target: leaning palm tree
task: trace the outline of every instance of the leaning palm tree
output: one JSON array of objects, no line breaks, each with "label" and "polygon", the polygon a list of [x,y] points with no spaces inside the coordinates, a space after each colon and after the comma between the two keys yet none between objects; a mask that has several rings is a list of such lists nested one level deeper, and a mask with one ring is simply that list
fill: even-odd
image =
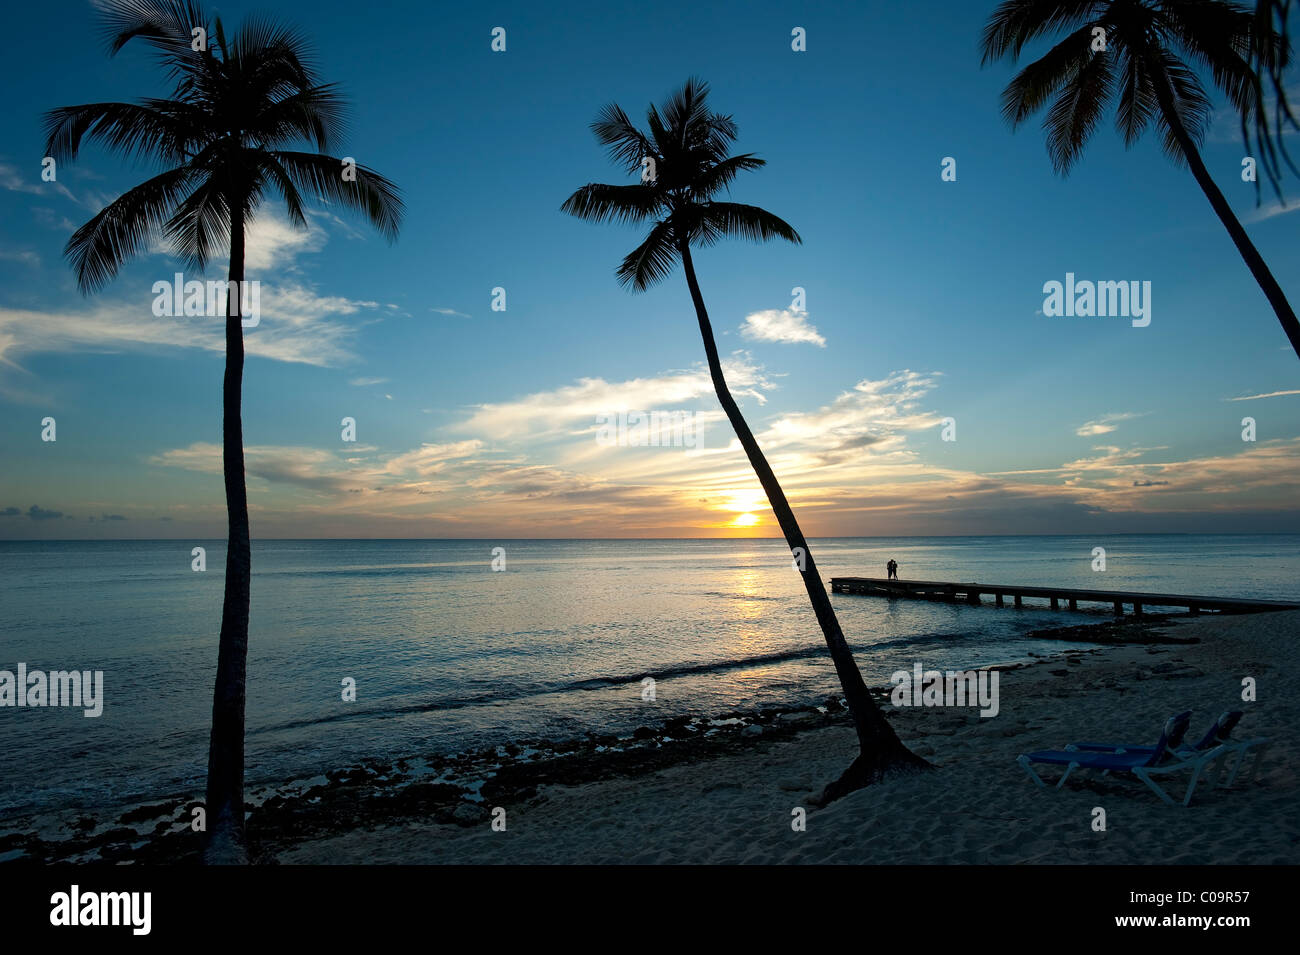
[{"label": "leaning palm tree", "polygon": [[[229,536],[208,765],[204,860],[211,863],[247,861],[243,793],[245,693],[251,570],[249,522],[242,438],[241,389],[244,361],[241,295],[247,229],[269,192],[280,196],[294,225],[305,229],[304,194],[362,212],[391,242],[396,236],[403,207],[395,185],[362,165],[344,177],[345,162],[323,154],[342,131],[343,101],[333,85],[319,83],[302,34],[267,20],[252,18],[228,37],[220,19],[211,20],[194,0],[99,0],[110,56],[138,37],[152,48],[173,85],[171,98],[127,103],[99,103],[54,109],[46,115],[47,154],[62,162],[75,159],[83,141],[96,140],[121,153],[154,161],[162,171],[119,196],[74,233],[65,250],[84,295],[105,286],[126,262],[160,239],[191,268],[202,271],[214,256],[229,252],[225,370],[223,386],[223,460]],[[316,153],[285,149],[300,140],[314,143]]]},{"label": "leaning palm tree", "polygon": [[589,221],[654,222],[645,240],[624,258],[616,273],[621,284],[639,293],[668,276],[677,260],[681,262],[698,321],[712,381],[719,400],[763,488],[791,551],[797,556],[805,586],[832,657],[857,733],[861,752],[843,776],[825,789],[823,803],[880,778],[886,772],[927,767],[927,763],[904,747],[869,694],[846,641],[805,538],[785,494],[729,390],[694,267],[691,246],[709,246],[729,236],[764,242],[775,237],[797,244],[802,239],[787,222],[758,207],[715,199],[716,194],[728,189],[739,172],[761,168],[766,162],[751,154],[728,155],[738,129],[732,118],[709,110],[707,84],[692,77],[659,108],[649,106],[646,133],[636,128],[617,104],[606,105],[591,127],[614,161],[630,173],[653,170],[642,183],[629,185],[589,184],[577,190],[561,206],[565,212]]},{"label": "leaning palm tree", "polygon": [[1207,170],[1199,151],[1211,113],[1211,101],[1190,62],[1206,70],[1240,116],[1258,116],[1263,108],[1261,79],[1249,59],[1266,48],[1266,65],[1279,61],[1286,44],[1274,31],[1263,44],[1256,14],[1229,0],[1003,0],[983,29],[983,63],[1005,58],[1017,61],[1026,43],[1046,34],[1066,34],[1047,53],[1021,70],[1003,91],[1003,115],[1014,128],[1051,100],[1044,123],[1050,159],[1058,172],[1068,174],[1111,101],[1116,100],[1116,125],[1130,146],[1153,121],[1162,133],[1164,149],[1176,164],[1187,164],[1273,308],[1294,350],[1300,357],[1300,322],[1275,278]]}]

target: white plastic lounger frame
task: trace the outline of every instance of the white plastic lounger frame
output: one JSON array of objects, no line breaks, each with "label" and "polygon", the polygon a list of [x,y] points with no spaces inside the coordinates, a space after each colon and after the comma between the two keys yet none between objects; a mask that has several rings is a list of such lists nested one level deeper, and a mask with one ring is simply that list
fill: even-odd
[{"label": "white plastic lounger frame", "polygon": [[1254,750],[1255,754],[1250,771],[1245,778],[1245,782],[1251,782],[1257,777],[1260,765],[1271,740],[1262,737],[1235,743],[1226,743],[1223,747],[1237,751],[1237,756],[1227,780],[1222,784],[1224,788],[1231,788],[1250,751]]},{"label": "white plastic lounger frame", "polygon": [[[1169,805],[1177,804],[1152,776],[1165,776],[1174,771],[1191,769],[1192,775],[1181,803],[1185,807],[1189,805],[1202,772],[1212,762],[1216,763],[1212,778],[1216,781],[1223,768],[1223,761],[1243,744],[1222,744],[1209,750],[1159,766],[1135,766],[1126,770],[1142,781],[1164,802]],[[1050,786],[1033,770],[1029,756],[1021,754],[1016,761],[1041,788],[1060,790],[1071,773],[1083,764],[1076,762],[1069,762],[1064,773],[1054,786]],[[1236,775],[1236,771],[1245,755],[1243,748],[1239,754],[1228,784]]]}]

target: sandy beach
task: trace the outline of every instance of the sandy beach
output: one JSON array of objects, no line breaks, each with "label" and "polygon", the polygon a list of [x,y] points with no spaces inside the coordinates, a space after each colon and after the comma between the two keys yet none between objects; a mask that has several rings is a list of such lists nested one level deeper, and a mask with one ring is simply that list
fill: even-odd
[{"label": "sandy beach", "polygon": [[[506,809],[506,831],[494,831],[486,819],[465,827],[411,820],[273,847],[279,863],[1036,863],[1295,864],[1300,858],[1294,730],[1300,715],[1300,677],[1283,663],[1293,655],[1300,612],[1177,620],[1168,630],[1201,641],[1190,645],[1118,646],[1070,653],[1001,674],[1001,712],[984,720],[974,710],[898,709],[892,718],[906,744],[932,761],[936,771],[884,782],[807,814],[806,832],[791,829],[792,814],[847,765],[855,752],[855,737],[847,726],[820,727],[774,742],[757,735],[740,751],[643,774],[576,785],[541,785],[534,797]],[[1019,753],[1086,739],[1152,744],[1167,716],[1185,709],[1194,710],[1189,739],[1196,740],[1221,710],[1245,709],[1237,736],[1273,739],[1256,782],[1239,779],[1232,790],[1199,787],[1190,808],[1164,805],[1139,782],[1078,772],[1060,792],[1039,790],[1014,761]],[[1257,680],[1258,702],[1241,703],[1242,678]],[[1093,808],[1106,809],[1107,831],[1092,830]]]},{"label": "sandy beach", "polygon": [[[998,664],[998,713],[981,719],[978,707],[895,707],[879,696],[905,744],[933,764],[933,771],[894,777],[818,809],[815,797],[853,760],[857,741],[838,699],[793,709],[672,718],[624,737],[593,732],[578,740],[516,740],[478,751],[370,761],[250,790],[248,823],[253,861],[262,864],[950,863],[1285,864],[1300,862],[1294,727],[1300,719],[1300,677],[1285,665],[1300,629],[1300,611],[1085,625],[1097,646],[1076,649],[1081,627],[1052,631],[1064,648],[1035,661]],[[1060,791],[1040,790],[1015,762],[1019,754],[1085,740],[1152,745],[1170,714],[1193,710],[1187,741],[1197,741],[1220,712],[1245,710],[1234,738],[1272,740],[1254,781],[1243,771],[1232,788],[1210,788],[1203,777],[1190,807],[1166,805],[1135,779],[1077,771]],[[198,792],[91,816],[63,813],[0,839],[0,861],[44,860],[97,864],[188,864],[198,861],[199,838],[189,825]],[[1189,777],[1179,773],[1165,787],[1180,801]],[[1241,700],[1244,677],[1256,680],[1257,702]],[[1105,810],[1106,831],[1093,830],[1095,808]],[[799,809],[805,812],[802,832],[792,826]]]}]

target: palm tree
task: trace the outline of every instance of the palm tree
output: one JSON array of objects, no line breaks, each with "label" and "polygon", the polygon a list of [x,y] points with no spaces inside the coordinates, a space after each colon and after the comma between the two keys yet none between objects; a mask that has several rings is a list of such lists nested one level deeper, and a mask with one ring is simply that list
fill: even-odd
[{"label": "palm tree", "polygon": [[[1014,128],[1051,100],[1044,124],[1051,161],[1058,172],[1068,174],[1112,99],[1117,97],[1116,124],[1128,146],[1135,142],[1153,119],[1163,135],[1165,151],[1176,164],[1187,164],[1273,308],[1295,351],[1300,357],[1300,322],[1280,287],[1208,171],[1198,151],[1212,111],[1209,96],[1187,60],[1207,70],[1235,110],[1244,117],[1258,116],[1262,108],[1260,79],[1250,62],[1252,50],[1261,50],[1256,14],[1229,0],[1004,0],[994,11],[983,31],[983,63],[1005,58],[1017,60],[1025,44],[1045,34],[1066,33],[1046,54],[1020,71],[1003,91],[1003,115]],[[1269,63],[1285,45],[1274,31],[1267,46]],[[1094,52],[1095,29],[1104,29],[1105,52]]]},{"label": "palm tree", "polygon": [[[1283,164],[1295,174],[1300,175],[1286,148],[1284,135],[1288,126],[1293,130],[1300,130],[1300,121],[1291,110],[1286,91],[1286,74],[1291,62],[1291,50],[1289,42],[1289,17],[1293,0],[1256,0],[1254,29],[1248,59],[1259,78],[1253,108],[1241,115],[1242,134],[1248,153],[1257,153],[1279,201],[1282,197],[1280,182]],[[1273,99],[1272,117],[1265,101],[1270,92]],[[1266,94],[1263,81],[1266,76],[1270,89]],[[1258,203],[1259,186],[1257,179],[1256,190]]]},{"label": "palm tree", "polygon": [[729,187],[739,172],[761,168],[766,162],[751,154],[728,155],[738,129],[732,118],[709,110],[707,84],[692,77],[659,108],[649,106],[646,132],[637,129],[616,103],[605,106],[591,127],[614,161],[631,174],[652,169],[655,177],[634,185],[589,184],[577,190],[561,206],[565,212],[589,221],[654,222],[645,240],[624,258],[616,273],[621,284],[639,292],[667,277],[680,259],[703,339],[709,370],[716,394],[765,492],[792,553],[803,555],[801,575],[839,677],[857,732],[861,752],[847,772],[823,793],[823,803],[876,780],[888,771],[921,768],[930,765],[904,747],[869,694],[846,641],[805,538],[785,494],[729,390],[693,264],[691,245],[708,247],[729,236],[761,241],[777,238],[800,244],[801,238],[787,222],[758,207],[713,198]]},{"label": "palm tree", "polygon": [[[396,237],[403,207],[395,185],[362,165],[345,179],[343,161],[323,154],[341,132],[344,102],[333,85],[319,83],[303,35],[273,22],[252,17],[228,38],[220,19],[211,21],[195,0],[100,0],[110,56],[138,37],[151,47],[174,86],[171,98],[63,107],[46,113],[47,154],[61,161],[75,160],[83,140],[97,140],[121,153],[155,161],[163,170],[118,197],[76,231],[65,247],[83,295],[105,286],[125,263],[160,238],[193,269],[202,271],[213,257],[229,249],[226,361],[223,385],[223,460],[229,535],[207,778],[205,862],[246,862],[243,789],[245,689],[251,571],[250,534],[242,439],[241,389],[244,361],[241,303],[246,231],[269,191],[281,198],[293,225],[306,228],[303,193],[362,212],[391,242]],[[312,141],[317,152],[291,151],[282,147]]]}]

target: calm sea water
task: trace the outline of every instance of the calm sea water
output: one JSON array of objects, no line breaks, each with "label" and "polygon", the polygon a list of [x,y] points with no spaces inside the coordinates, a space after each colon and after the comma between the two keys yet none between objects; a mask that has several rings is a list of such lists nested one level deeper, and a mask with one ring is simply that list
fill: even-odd
[{"label": "calm sea water", "polygon": [[[572,738],[588,731],[618,732],[677,716],[819,701],[838,687],[791,556],[781,541],[255,541],[249,664],[247,760],[249,783],[280,781],[354,763],[493,745],[522,737]],[[202,790],[223,581],[224,542],[206,542],[208,571],[192,572],[189,541],[0,542],[0,668],[103,670],[106,702],[102,717],[87,720],[79,710],[0,708],[0,830],[39,810],[93,809]],[[906,577],[1280,598],[1300,598],[1300,535],[834,539],[812,544],[822,575],[881,576],[891,555]],[[1081,614],[834,596],[844,629],[870,684],[916,661],[937,668],[959,668],[1060,650],[1063,644],[1027,638],[1032,629],[1081,622]],[[642,703],[640,680],[657,679],[657,702]],[[1090,569],[1095,545],[1108,550],[1105,574]],[[356,679],[357,701],[341,701],[341,680]],[[492,547],[505,547],[506,570],[491,571]]]}]

